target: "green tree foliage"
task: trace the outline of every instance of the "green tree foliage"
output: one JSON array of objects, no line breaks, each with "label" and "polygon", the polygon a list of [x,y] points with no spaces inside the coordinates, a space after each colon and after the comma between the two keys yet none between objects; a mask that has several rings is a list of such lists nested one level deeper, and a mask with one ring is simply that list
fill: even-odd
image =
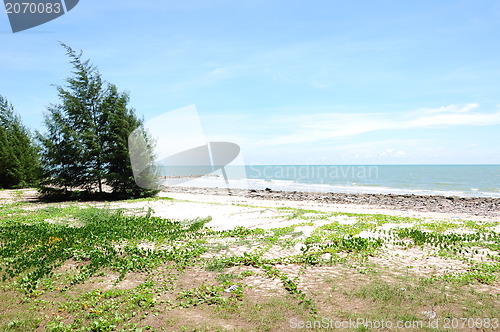
[{"label": "green tree foliage", "polygon": [[0,96],[0,188],[20,188],[35,185],[39,179],[40,173],[40,166],[38,154],[38,150],[33,143],[30,132],[25,128],[20,119],[14,112],[14,107],[4,97]]},{"label": "green tree foliage", "polygon": [[148,168],[142,177],[147,176],[149,181],[145,183],[143,178],[136,174],[134,178],[132,166],[130,160],[130,149],[129,138],[132,132],[139,132],[146,142],[141,151],[141,157],[150,164],[154,164],[153,145],[153,140],[149,138],[140,120],[135,115],[133,109],[126,108],[130,97],[125,93],[119,93],[115,85],[109,84],[106,97],[104,101],[104,107],[108,116],[107,129],[105,137],[106,145],[105,143],[104,155],[107,166],[105,177],[106,184],[112,187],[113,191],[130,196],[148,196],[157,193],[157,174],[155,168]]},{"label": "green tree foliage", "polygon": [[[73,76],[66,80],[67,87],[57,86],[60,103],[49,107],[45,118],[46,134],[39,136],[42,147],[42,157],[45,173],[44,187],[60,188],[65,189],[80,188],[90,191],[105,192],[104,184],[110,186],[113,192],[133,196],[148,196],[156,194],[158,190],[139,188],[134,180],[127,143],[128,137],[136,128],[140,128],[144,125],[136,116],[134,110],[127,107],[129,98],[127,93],[120,93],[114,85],[105,83],[97,69],[87,61],[81,59],[82,53],[77,53],[67,45],[62,44],[74,68]],[[153,154],[149,150],[149,156],[153,159]]]}]

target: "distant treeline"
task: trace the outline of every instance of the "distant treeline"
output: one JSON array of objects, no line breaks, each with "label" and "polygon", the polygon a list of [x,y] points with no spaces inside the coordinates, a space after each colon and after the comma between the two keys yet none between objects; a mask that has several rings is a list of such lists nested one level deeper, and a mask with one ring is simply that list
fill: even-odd
[{"label": "distant treeline", "polygon": [[[60,102],[50,105],[44,115],[45,131],[32,133],[23,124],[21,119],[7,99],[0,95],[0,188],[9,188],[38,187],[43,194],[55,195],[79,192],[103,194],[112,194],[130,197],[153,196],[159,191],[149,184],[148,189],[138,187],[135,182],[129,156],[128,137],[137,127],[142,129],[146,145],[141,153],[146,160],[153,162],[153,142],[144,129],[142,120],[137,117],[134,109],[128,107],[129,97],[127,93],[118,91],[116,86],[104,81],[96,67],[90,64],[89,60],[82,60],[82,52],[77,53],[70,47],[61,42],[73,67],[72,76],[66,79],[66,86],[56,86]],[[155,181],[155,174],[150,170],[151,174],[141,174]]]}]

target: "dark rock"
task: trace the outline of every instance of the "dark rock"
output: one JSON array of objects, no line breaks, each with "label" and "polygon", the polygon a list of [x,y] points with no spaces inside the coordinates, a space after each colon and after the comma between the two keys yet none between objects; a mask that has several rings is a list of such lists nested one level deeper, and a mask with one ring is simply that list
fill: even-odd
[{"label": "dark rock", "polygon": [[[478,216],[500,217],[500,199],[488,197],[470,197],[464,198],[456,196],[435,196],[427,195],[369,194],[302,192],[283,192],[273,191],[269,187],[262,190],[251,189],[249,190],[237,189],[230,189],[233,196],[244,196],[261,199],[284,200],[298,201],[299,200],[320,201],[324,203],[339,204],[375,205],[390,209],[422,211],[445,213],[460,213]],[[227,195],[228,192],[226,188],[204,188],[182,187],[168,187],[163,190],[167,192],[186,192],[200,194],[214,194]]]}]

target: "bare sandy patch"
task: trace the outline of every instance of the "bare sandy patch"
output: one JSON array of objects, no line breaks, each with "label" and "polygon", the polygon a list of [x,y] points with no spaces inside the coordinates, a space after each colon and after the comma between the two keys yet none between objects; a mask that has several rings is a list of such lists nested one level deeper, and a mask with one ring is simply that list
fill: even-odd
[{"label": "bare sandy patch", "polygon": [[460,260],[437,257],[433,256],[427,252],[419,248],[414,248],[402,249],[393,248],[386,250],[377,257],[369,257],[368,261],[382,267],[387,267],[399,272],[406,273],[411,272],[417,275],[426,276],[463,273],[467,272],[468,266]]},{"label": "bare sandy patch", "polygon": [[[198,204],[198,205],[184,205],[185,209],[178,211],[176,218],[187,218],[183,216],[197,214],[200,216],[212,215],[214,220],[219,219],[213,224],[229,226],[232,223],[224,219],[230,211],[236,215],[239,207],[242,212],[249,209],[265,210],[267,208],[274,208],[285,207],[319,211],[331,213],[336,212],[362,214],[377,214],[434,220],[452,220],[457,221],[469,219],[480,221],[498,221],[500,224],[500,217],[482,217],[456,213],[444,213],[404,210],[399,210],[384,208],[380,206],[371,205],[339,204],[324,203],[313,201],[266,200],[227,195],[217,195],[167,192],[160,192],[159,197],[169,197],[176,200],[189,201],[185,203]],[[241,226],[250,227],[262,227],[268,224],[272,224],[266,227],[281,227],[289,225],[287,218],[280,219],[275,216],[270,216],[276,219],[258,218],[247,220],[241,220]],[[202,208],[203,203],[210,204],[216,203],[226,208],[218,209]],[[171,213],[164,210],[155,212],[161,216],[169,217]],[[354,223],[356,222],[348,217],[343,217],[342,223]],[[237,217],[233,224],[238,224]],[[190,206],[195,210],[186,208]],[[243,218],[248,217],[248,212]],[[245,205],[244,209],[239,205]]]}]

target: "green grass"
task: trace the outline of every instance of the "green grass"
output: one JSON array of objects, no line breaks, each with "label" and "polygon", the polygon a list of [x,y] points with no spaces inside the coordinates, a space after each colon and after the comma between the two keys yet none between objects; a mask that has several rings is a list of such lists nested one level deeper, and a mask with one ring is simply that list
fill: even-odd
[{"label": "green grass", "polygon": [[[135,216],[123,211],[72,203],[59,204],[11,203],[0,206],[0,291],[0,331],[99,331],[228,330],[287,330],[290,317],[310,320],[325,317],[343,319],[354,317],[411,321],[422,318],[421,311],[438,306],[440,317],[466,315],[477,317],[492,317],[500,308],[499,295],[476,291],[477,287],[497,287],[500,274],[500,235],[490,230],[495,224],[475,221],[433,221],[376,214],[352,214],[288,208],[273,208],[286,220],[297,220],[296,225],[270,229],[236,227],[230,230],[219,231],[205,227],[211,218],[188,221],[175,221],[152,216],[152,209]],[[383,267],[370,262],[370,258],[384,256],[389,248],[403,250],[417,248],[443,260],[459,261],[467,266],[466,272],[424,276],[413,273],[408,267],[404,274],[397,269]],[[314,220],[332,220],[306,237],[295,228],[301,226],[311,226]],[[385,223],[397,224],[410,223],[413,227],[382,230],[378,228]],[[255,280],[264,280],[263,285],[272,281],[278,285],[276,289],[263,291]],[[313,278],[316,269],[332,269],[337,272],[336,278],[319,273]],[[340,224],[335,217],[355,219],[352,225]],[[277,248],[290,250],[295,253],[267,255]],[[452,233],[459,228],[474,230],[472,234]],[[127,201],[134,202],[172,200],[154,198]],[[374,237],[357,237],[363,231],[372,232]],[[229,254],[235,249],[246,249],[243,253]],[[314,280],[314,286],[307,288],[307,280]],[[232,292],[224,291],[231,286],[237,286]],[[301,245],[300,251],[292,251],[296,245]],[[477,258],[488,248],[488,254]]]},{"label": "green grass", "polygon": [[[71,280],[72,284],[84,281],[101,269],[110,267],[120,272],[122,278],[130,271],[144,270],[153,268],[162,262],[173,261],[178,264],[185,264],[205,251],[194,240],[198,237],[197,233],[209,219],[197,220],[185,224],[148,216],[141,217],[125,216],[119,211],[91,208],[76,211],[72,208],[73,216],[81,226],[75,227],[60,223],[54,224],[31,218],[29,224],[17,221],[8,223],[0,229],[0,256],[3,262],[2,281],[16,278],[21,289],[28,293],[34,292],[40,279],[51,274],[53,270],[69,259],[82,263],[78,272]],[[168,243],[169,248],[158,250],[142,249],[136,245],[141,242],[158,243]],[[53,215],[61,214],[60,209],[52,209]],[[47,209],[40,214],[45,217]],[[186,243],[186,239],[192,240]]]}]

